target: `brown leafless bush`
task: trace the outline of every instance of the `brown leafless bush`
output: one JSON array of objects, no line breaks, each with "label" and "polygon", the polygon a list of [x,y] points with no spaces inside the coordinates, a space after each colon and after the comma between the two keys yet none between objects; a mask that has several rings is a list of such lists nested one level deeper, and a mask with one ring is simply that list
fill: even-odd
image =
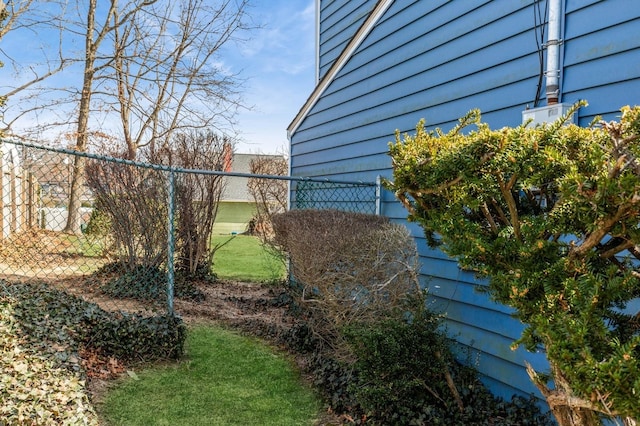
[{"label": "brown leafless bush", "polygon": [[87,182],[95,196],[96,209],[108,216],[114,245],[116,260],[127,268],[142,266],[153,268],[160,266],[166,258],[167,220],[167,203],[166,180],[162,173],[149,169],[145,169],[116,163],[92,161],[87,164]]},{"label": "brown leafless bush", "polygon": [[[285,212],[287,208],[288,183],[284,180],[271,179],[265,178],[250,178],[247,185],[249,193],[256,205],[256,213],[252,222],[253,228],[251,232],[259,237],[264,243],[268,243],[271,239],[273,235],[271,220],[274,215]],[[284,157],[266,156],[261,156],[251,160],[250,165],[250,172],[253,174],[279,176],[286,176],[288,172],[288,165],[287,161]]]},{"label": "brown leafless bush", "polygon": [[[176,269],[187,277],[197,277],[210,275],[215,248],[211,248],[211,235],[224,185],[224,176],[193,173],[181,173],[176,176],[175,196],[176,202]],[[156,161],[166,165],[188,169],[205,170],[221,170],[230,166],[232,147],[229,139],[210,132],[191,132],[177,135],[170,146],[165,146],[158,151]]]},{"label": "brown leafless bush", "polygon": [[402,315],[406,312],[407,302],[421,294],[417,276],[418,258],[415,243],[404,226],[390,223],[385,217],[329,210],[295,210],[272,217],[275,234],[274,242],[287,252],[295,285],[299,290],[296,295],[297,302],[312,315],[310,325],[314,334],[339,352],[347,347],[341,339],[341,331],[345,326],[355,323],[373,323],[392,316]]},{"label": "brown leafless bush", "polygon": [[[109,231],[112,235],[117,261],[130,269],[141,266],[153,268],[160,268],[167,258],[168,172],[108,162],[91,162],[87,168],[88,185],[95,194],[97,210],[106,215]],[[199,277],[210,274],[214,249],[210,244],[210,238],[224,184],[223,176],[200,173],[187,173],[175,172],[174,176],[176,269],[184,278]],[[159,147],[154,153],[143,152],[143,161],[186,169],[207,170],[221,170],[230,164],[232,157],[232,148],[229,139],[209,132],[194,132],[176,135],[169,145]]]}]

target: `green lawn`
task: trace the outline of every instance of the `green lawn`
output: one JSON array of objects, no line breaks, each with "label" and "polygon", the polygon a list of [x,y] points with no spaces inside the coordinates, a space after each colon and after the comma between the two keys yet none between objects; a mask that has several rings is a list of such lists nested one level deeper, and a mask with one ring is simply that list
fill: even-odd
[{"label": "green lawn", "polygon": [[265,249],[258,238],[246,235],[239,235],[235,236],[213,236],[213,245],[221,244],[230,241],[215,252],[213,263],[213,270],[220,279],[224,279],[255,282],[275,282],[285,278],[285,268],[282,260]]},{"label": "green lawn", "polygon": [[213,226],[213,231],[214,235],[229,235],[233,233],[240,233],[245,231],[249,222],[254,215],[256,209],[254,203],[240,202],[220,202],[218,211],[215,222]]},{"label": "green lawn", "polygon": [[175,366],[159,367],[137,373],[137,379],[130,378],[109,392],[99,411],[109,425],[143,426],[154,425],[188,426],[235,425],[275,425],[279,426],[296,425],[312,425],[319,412],[321,404],[312,390],[304,386],[288,359],[255,340],[220,328],[200,326],[189,330],[186,346],[186,359]]}]

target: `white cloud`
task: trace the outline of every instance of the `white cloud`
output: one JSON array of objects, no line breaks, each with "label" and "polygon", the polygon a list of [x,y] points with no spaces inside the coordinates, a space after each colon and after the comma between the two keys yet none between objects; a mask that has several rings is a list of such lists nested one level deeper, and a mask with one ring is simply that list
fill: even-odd
[{"label": "white cloud", "polygon": [[315,74],[315,0],[275,0],[267,2],[261,2],[251,10],[255,21],[263,27],[253,33],[253,38],[225,57],[227,64],[235,70],[243,70],[241,77],[247,78],[244,96],[247,104],[253,106],[253,110],[242,112],[238,117],[238,126],[241,136],[241,142],[237,145],[238,152],[252,152],[275,153],[282,152],[287,143],[286,128],[313,89]]},{"label": "white cloud", "polygon": [[313,0],[284,1],[276,1],[253,8],[254,20],[263,27],[255,31],[251,40],[241,46],[239,50],[240,56],[238,60],[254,61],[262,72],[281,72],[289,74],[298,74],[314,64],[314,20],[315,8]]}]

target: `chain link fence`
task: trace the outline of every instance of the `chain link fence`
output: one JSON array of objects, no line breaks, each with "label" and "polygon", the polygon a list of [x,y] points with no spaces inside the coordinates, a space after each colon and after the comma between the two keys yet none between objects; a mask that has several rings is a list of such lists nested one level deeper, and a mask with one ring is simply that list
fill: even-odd
[{"label": "chain link fence", "polygon": [[324,181],[320,180],[301,180],[295,182],[292,191],[292,198],[291,209],[332,209],[337,210],[373,214],[379,214],[380,187],[379,183],[377,184],[360,182],[345,182],[328,180]]},{"label": "chain link fence", "polygon": [[173,313],[175,297],[202,301],[194,278],[208,273],[212,263],[211,236],[216,233],[225,234],[244,233],[252,222],[253,208],[249,199],[227,195],[257,179],[263,182],[288,182],[291,208],[335,209],[371,213],[379,212],[379,184],[250,174],[216,170],[197,170],[138,162],[2,139],[0,147],[0,275],[3,285],[15,283],[39,283],[79,296],[108,310],[122,310],[139,313]]}]

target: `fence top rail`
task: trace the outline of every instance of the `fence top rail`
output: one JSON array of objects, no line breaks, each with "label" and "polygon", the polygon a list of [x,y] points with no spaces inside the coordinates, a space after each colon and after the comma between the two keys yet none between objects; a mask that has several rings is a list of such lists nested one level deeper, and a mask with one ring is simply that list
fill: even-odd
[{"label": "fence top rail", "polygon": [[133,166],[172,173],[193,174],[250,178],[256,178],[304,182],[312,182],[331,183],[362,186],[377,186],[377,182],[372,182],[341,180],[323,178],[257,174],[237,172],[229,172],[214,170],[192,169],[148,163],[86,152],[78,151],[70,149],[50,147],[29,142],[4,139],[0,137],[0,144],[5,143],[31,148],[93,159],[98,160]]}]

